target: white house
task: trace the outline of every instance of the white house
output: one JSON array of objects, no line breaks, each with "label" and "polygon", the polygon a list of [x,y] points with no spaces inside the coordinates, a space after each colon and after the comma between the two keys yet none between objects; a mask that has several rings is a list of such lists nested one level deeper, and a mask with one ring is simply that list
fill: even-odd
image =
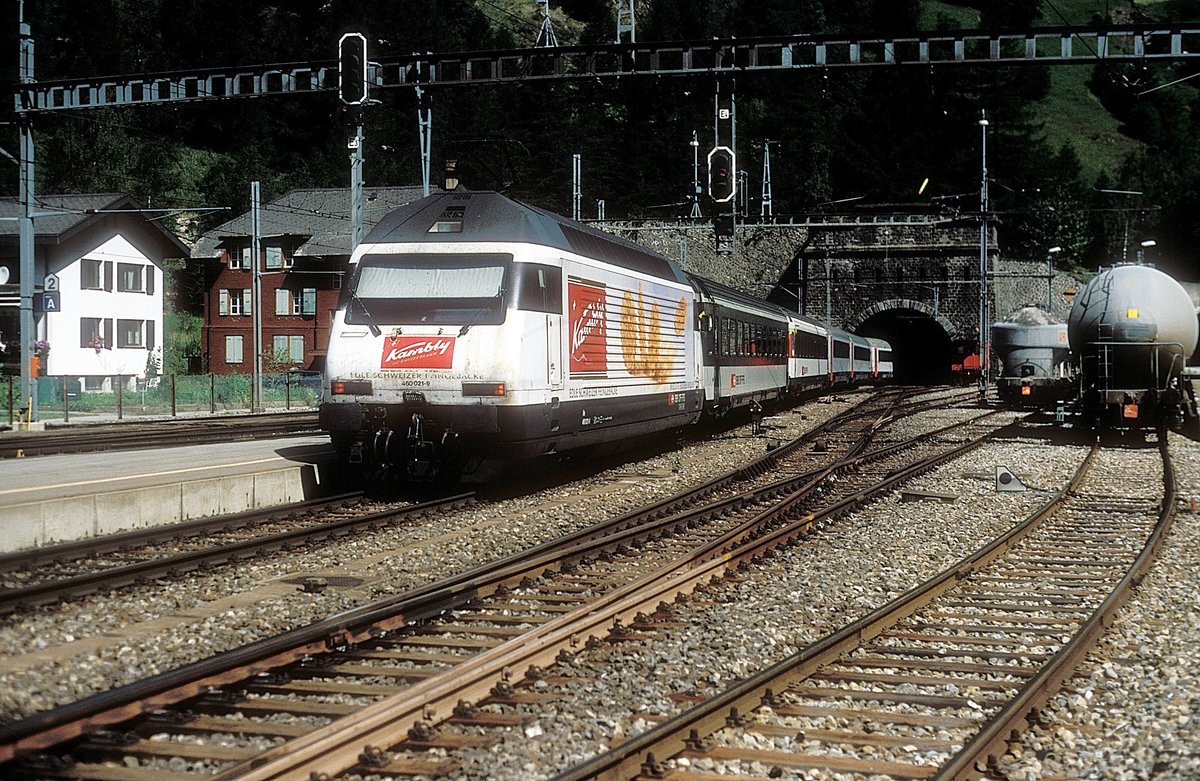
[{"label": "white house", "polygon": [[[49,346],[40,354],[40,373],[81,383],[83,390],[110,390],[117,375],[127,382],[146,372],[147,358],[157,349],[160,356],[163,338],[163,260],[189,257],[189,250],[154,217],[158,214],[145,212],[128,196],[117,194],[38,196],[37,211],[56,213],[35,218],[35,318],[37,339]],[[10,268],[8,289],[19,284],[17,226],[14,220],[0,220],[0,265]],[[15,297],[0,289],[0,329],[11,353],[20,322]],[[21,207],[14,199],[0,199],[0,217],[15,216]]]}]

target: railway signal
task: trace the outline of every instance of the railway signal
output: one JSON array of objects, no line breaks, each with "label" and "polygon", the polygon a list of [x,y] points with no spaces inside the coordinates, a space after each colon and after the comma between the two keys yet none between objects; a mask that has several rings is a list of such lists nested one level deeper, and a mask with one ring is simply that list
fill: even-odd
[{"label": "railway signal", "polygon": [[365,36],[360,33],[346,33],[339,41],[339,95],[342,102],[347,105],[360,105],[366,102],[368,93],[366,41]]},{"label": "railway signal", "polygon": [[715,202],[722,203],[731,201],[736,194],[736,156],[731,148],[723,146],[717,146],[710,151],[707,158],[709,170],[708,192]]}]

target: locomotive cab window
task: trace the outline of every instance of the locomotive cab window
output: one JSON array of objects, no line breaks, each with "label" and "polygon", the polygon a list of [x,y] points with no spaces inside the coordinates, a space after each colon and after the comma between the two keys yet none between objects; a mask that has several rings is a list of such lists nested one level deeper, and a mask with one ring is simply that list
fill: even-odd
[{"label": "locomotive cab window", "polygon": [[512,255],[499,253],[447,254],[391,254],[367,255],[362,258],[347,288],[346,300],[355,295],[363,306],[347,305],[346,322],[360,325],[379,324],[481,325],[503,323],[505,291],[512,265]]},{"label": "locomotive cab window", "polygon": [[561,269],[547,265],[528,263],[514,263],[512,269],[512,304],[516,309],[557,314],[562,314],[562,294]]}]

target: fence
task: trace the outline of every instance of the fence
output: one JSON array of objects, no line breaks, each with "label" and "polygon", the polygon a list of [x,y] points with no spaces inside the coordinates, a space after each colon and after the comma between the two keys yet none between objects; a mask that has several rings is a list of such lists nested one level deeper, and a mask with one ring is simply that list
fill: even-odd
[{"label": "fence", "polygon": [[[232,412],[244,413],[253,411],[253,375],[169,375],[145,379],[124,375],[82,378],[78,377],[42,376],[37,379],[39,419],[43,421],[98,418],[222,414]],[[290,371],[263,375],[262,408],[268,410],[316,408],[321,398],[322,376],[320,372]],[[0,379],[7,387],[0,385],[0,398],[7,402],[8,423],[27,418],[29,401],[19,399],[19,377],[8,376]],[[99,385],[104,390],[88,390]]]}]

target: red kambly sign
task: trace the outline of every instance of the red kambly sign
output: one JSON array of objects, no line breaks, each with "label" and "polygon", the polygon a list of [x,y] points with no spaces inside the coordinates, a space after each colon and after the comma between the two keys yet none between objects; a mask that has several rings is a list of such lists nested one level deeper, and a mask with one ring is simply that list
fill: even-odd
[{"label": "red kambly sign", "polygon": [[570,349],[569,370],[574,375],[579,374],[602,375],[607,372],[605,290],[601,287],[572,282],[568,286],[570,313]]},{"label": "red kambly sign", "polygon": [[414,336],[399,336],[385,338],[381,362],[381,369],[421,368],[426,369],[451,369],[455,343],[455,337],[432,336],[428,337]]}]

